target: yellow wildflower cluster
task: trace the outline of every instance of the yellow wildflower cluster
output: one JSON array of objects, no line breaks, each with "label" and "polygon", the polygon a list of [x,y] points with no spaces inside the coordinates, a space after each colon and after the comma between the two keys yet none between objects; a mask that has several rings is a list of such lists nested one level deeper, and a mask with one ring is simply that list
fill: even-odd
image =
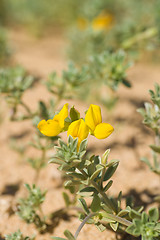
[{"label": "yellow wildflower cluster", "polygon": [[112,26],[113,22],[113,16],[109,13],[101,13],[90,22],[90,21],[84,18],[78,18],[78,27],[82,30],[84,30],[88,28],[89,27],[91,27],[94,31],[98,31],[107,30]]},{"label": "yellow wildflower cluster", "polygon": [[68,137],[70,135],[74,138],[78,138],[78,148],[82,141],[88,137],[89,133],[99,139],[104,139],[108,137],[113,131],[114,130],[112,126],[110,124],[106,123],[102,123],[102,121],[101,110],[99,106],[91,104],[86,114],[85,119],[80,118],[80,119],[73,121],[70,122],[69,126],[66,127],[65,121],[69,114],[68,109],[68,104],[65,104],[59,113],[55,115],[53,119],[39,121],[38,128],[39,129],[41,133],[49,137],[56,136],[63,131],[68,131],[67,133]]}]

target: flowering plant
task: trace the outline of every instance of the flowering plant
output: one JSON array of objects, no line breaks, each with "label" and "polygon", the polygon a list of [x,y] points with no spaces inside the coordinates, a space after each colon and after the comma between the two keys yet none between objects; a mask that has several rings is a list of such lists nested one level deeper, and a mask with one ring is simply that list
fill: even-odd
[{"label": "flowering plant", "polygon": [[[58,125],[61,120],[64,127],[59,131],[68,130],[68,143],[66,143],[59,138],[59,146],[55,146],[56,154],[50,159],[50,163],[54,163],[59,165],[58,169],[65,172],[69,179],[65,182],[65,186],[68,187],[78,186],[77,191],[78,196],[80,196],[78,200],[81,207],[80,219],[82,222],[74,235],[67,229],[64,233],[67,240],[76,240],[81,230],[86,223],[95,224],[100,231],[104,231],[108,223],[114,231],[122,230],[136,237],[141,236],[143,240],[149,240],[160,239],[160,223],[158,222],[159,216],[159,212],[157,208],[150,208],[147,215],[147,213],[143,211],[143,206],[138,208],[134,207],[133,204],[126,203],[126,207],[122,208],[121,202],[122,198],[122,193],[120,192],[117,198],[110,197],[107,192],[111,187],[113,182],[111,179],[118,166],[119,162],[118,160],[108,160],[110,151],[108,148],[102,156],[91,156],[90,158],[85,156],[87,145],[87,138],[89,133],[100,139],[107,138],[113,131],[113,127],[107,123],[102,123],[101,111],[99,106],[91,104],[85,116],[85,120],[81,118],[79,113],[73,106],[70,110],[70,118],[66,117],[68,112],[68,104],[65,104],[62,109],[52,120],[48,120],[49,122],[45,122],[43,128],[41,128],[44,122],[44,119],[38,124],[38,128],[42,133],[50,135],[50,133],[57,134],[56,129],[53,132],[54,122],[57,118]],[[88,206],[85,200],[88,196],[92,200]],[[52,238],[57,239],[64,240],[64,238],[54,237]],[[65,122],[69,124],[65,128]],[[65,196],[66,202],[68,201],[67,196]]]}]

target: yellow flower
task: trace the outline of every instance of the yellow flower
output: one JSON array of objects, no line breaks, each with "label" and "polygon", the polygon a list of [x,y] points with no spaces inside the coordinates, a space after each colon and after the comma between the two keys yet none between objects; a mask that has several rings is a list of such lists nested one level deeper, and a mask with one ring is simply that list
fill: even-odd
[{"label": "yellow flower", "polygon": [[61,110],[57,115],[55,115],[53,119],[50,119],[46,121],[47,120],[43,120],[39,122],[38,126],[37,126],[41,133],[45,135],[50,137],[55,136],[56,136],[61,132],[63,131],[65,123],[64,121],[68,116],[68,104],[65,104]]},{"label": "yellow flower", "polygon": [[98,16],[94,19],[93,18],[92,25],[93,30],[97,31],[97,30],[99,31],[107,29],[111,27],[113,21],[113,17],[112,15],[108,13],[109,14],[103,14],[102,16],[102,14]]},{"label": "yellow flower", "polygon": [[79,147],[81,142],[85,139],[86,139],[89,133],[89,129],[87,125],[86,124],[83,119],[78,119],[80,120],[77,120],[71,123],[68,129],[67,135],[69,136],[70,134],[74,139],[77,138],[78,138],[78,149]]},{"label": "yellow flower", "polygon": [[100,139],[104,139],[108,137],[113,131],[114,129],[110,124],[106,123],[102,123],[102,121],[101,110],[99,106],[91,104],[86,114],[85,118],[85,122],[89,128],[90,129],[90,133],[96,137],[96,138]]}]

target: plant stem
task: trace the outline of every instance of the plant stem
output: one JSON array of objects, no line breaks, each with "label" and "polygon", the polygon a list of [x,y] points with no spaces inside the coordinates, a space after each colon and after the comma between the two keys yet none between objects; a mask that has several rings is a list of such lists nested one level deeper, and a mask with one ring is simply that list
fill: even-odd
[{"label": "plant stem", "polygon": [[77,230],[76,231],[75,235],[74,236],[74,237],[76,240],[81,230],[87,221],[92,217],[98,214],[96,213],[91,213],[87,216],[86,217],[83,221],[79,226]]},{"label": "plant stem", "polygon": [[21,100],[20,103],[31,116],[32,114],[32,113],[29,107]]},{"label": "plant stem", "polygon": [[[110,200],[105,193],[101,190],[99,185],[95,182],[92,180],[91,179],[91,183],[101,195],[102,196],[104,201],[106,205],[116,213],[117,212],[114,206]],[[78,169],[83,175],[84,176],[87,178],[88,178],[88,176],[85,172],[84,170],[80,169]]]},{"label": "plant stem", "polygon": [[36,173],[34,181],[36,185],[37,183],[39,178],[41,167],[45,161],[46,157],[46,149],[44,148],[43,147],[42,152],[41,161],[40,166],[37,170]]},{"label": "plant stem", "polygon": [[130,48],[135,44],[139,43],[140,41],[149,39],[157,35],[158,33],[158,29],[156,27],[152,27],[147,29],[143,32],[137,33],[136,35],[126,40],[122,43],[122,48],[126,50]]},{"label": "plant stem", "polygon": [[107,217],[109,219],[113,220],[122,224],[128,227],[129,226],[133,223],[131,222],[130,221],[115,215],[111,214],[105,212],[105,217]]}]

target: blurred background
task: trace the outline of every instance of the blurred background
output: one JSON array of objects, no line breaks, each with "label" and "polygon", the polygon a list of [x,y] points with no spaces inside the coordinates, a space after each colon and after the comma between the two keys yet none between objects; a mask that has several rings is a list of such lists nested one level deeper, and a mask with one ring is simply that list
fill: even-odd
[{"label": "blurred background", "polygon": [[[71,107],[73,103],[83,115],[91,103],[102,106],[103,121],[112,124],[116,131],[106,140],[98,141],[90,136],[88,148],[91,153],[102,155],[106,149],[111,148],[110,159],[120,159],[120,165],[114,177],[115,184],[110,193],[117,196],[120,189],[123,191],[124,197],[133,195],[136,204],[146,206],[152,202],[153,198],[159,191],[159,179],[153,177],[152,172],[140,162],[140,158],[144,156],[150,157],[150,150],[148,146],[153,142],[154,134],[142,125],[142,118],[136,109],[144,106],[144,102],[149,101],[148,89],[154,89],[154,83],[159,82],[160,70],[159,66],[160,60],[160,0],[28,0],[0,0],[0,110],[0,123],[1,129],[0,140],[1,144],[0,191],[0,209],[2,213],[0,220],[2,227],[0,236],[15,231],[20,228],[25,234],[35,234],[35,228],[27,225],[15,214],[18,199],[25,196],[24,183],[34,184],[36,171],[38,172],[37,183],[43,189],[48,189],[43,209],[47,215],[64,206],[64,201],[62,196],[63,188],[63,180],[56,166],[47,163],[53,151],[53,146],[57,144],[57,138],[53,139],[41,135],[37,128],[39,120],[53,118],[54,112],[61,109],[64,103],[68,102]],[[45,233],[45,239],[50,239],[51,234],[59,237],[66,227],[71,230],[76,229],[79,224],[79,219],[64,219],[58,218],[53,224],[51,232]],[[115,238],[114,234],[109,231],[103,235],[96,229],[87,225],[79,239],[103,239]],[[38,240],[44,240],[44,235],[38,234]],[[62,139],[66,139],[66,133],[62,133]]]},{"label": "blurred background", "polygon": [[32,1],[24,0],[0,0],[0,58],[2,63],[9,55],[13,54],[15,50],[14,46],[10,47],[7,40],[10,31],[15,31],[16,35],[23,31],[27,34],[31,34],[36,38],[42,38],[55,35],[61,35],[67,43],[65,51],[67,58],[73,60],[78,64],[84,63],[88,57],[96,53],[100,53],[105,50],[114,51],[120,48],[130,53],[135,58],[141,53],[147,50],[150,55],[154,53],[154,60],[158,58],[157,50],[159,52],[160,34],[160,0],[128,0],[83,0],[80,2],[77,0],[58,0],[60,1],[52,0],[36,0]]}]

